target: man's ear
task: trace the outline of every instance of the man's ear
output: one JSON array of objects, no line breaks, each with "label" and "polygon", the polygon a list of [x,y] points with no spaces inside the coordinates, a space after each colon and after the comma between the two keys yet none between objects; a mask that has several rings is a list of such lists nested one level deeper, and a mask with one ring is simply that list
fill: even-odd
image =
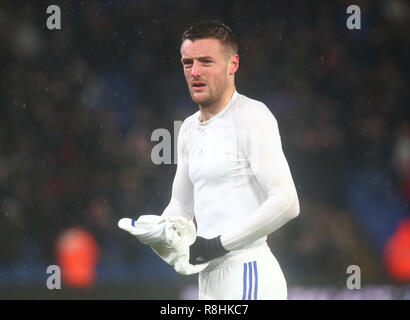
[{"label": "man's ear", "polygon": [[235,74],[238,69],[239,65],[239,56],[238,54],[234,54],[230,59],[229,66],[229,74],[231,75]]}]

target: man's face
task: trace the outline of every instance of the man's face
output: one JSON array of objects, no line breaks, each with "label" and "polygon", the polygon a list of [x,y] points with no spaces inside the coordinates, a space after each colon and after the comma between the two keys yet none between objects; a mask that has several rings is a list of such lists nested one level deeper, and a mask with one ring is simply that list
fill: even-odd
[{"label": "man's face", "polygon": [[184,69],[185,76],[192,99],[198,104],[205,107],[218,101],[226,90],[228,89],[231,82],[233,82],[232,60],[229,48],[221,44],[219,40],[210,38],[208,39],[201,39],[193,41],[189,40],[185,40],[181,47],[181,59]]}]

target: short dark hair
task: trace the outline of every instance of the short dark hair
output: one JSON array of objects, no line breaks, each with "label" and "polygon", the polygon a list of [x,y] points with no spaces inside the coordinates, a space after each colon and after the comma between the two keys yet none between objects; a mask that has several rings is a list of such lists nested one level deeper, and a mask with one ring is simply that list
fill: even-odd
[{"label": "short dark hair", "polygon": [[182,34],[181,41],[181,45],[186,40],[190,40],[192,41],[200,39],[211,38],[218,39],[222,44],[230,46],[235,54],[239,53],[238,52],[238,42],[236,36],[230,27],[218,20],[203,20],[190,27]]}]

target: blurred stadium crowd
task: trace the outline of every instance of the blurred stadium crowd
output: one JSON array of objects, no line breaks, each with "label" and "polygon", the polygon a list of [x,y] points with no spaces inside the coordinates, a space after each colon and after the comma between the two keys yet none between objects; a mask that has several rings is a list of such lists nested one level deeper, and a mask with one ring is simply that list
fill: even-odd
[{"label": "blurred stadium crowd", "polygon": [[[239,92],[264,102],[277,118],[284,147],[300,197],[301,213],[298,218],[269,237],[269,244],[283,268],[290,285],[329,284],[344,285],[347,265],[359,264],[367,283],[410,282],[409,254],[395,254],[410,237],[408,225],[410,190],[410,125],[408,120],[409,74],[407,68],[409,57],[409,4],[402,0],[357,2],[362,12],[362,30],[348,30],[345,24],[348,1],[304,3],[293,1],[260,4],[244,1],[227,4],[217,1],[196,2],[190,1],[124,1],[55,1],[62,8],[62,29],[51,31],[45,27],[47,2],[7,1],[0,5],[0,193],[0,284],[17,275],[12,272],[22,266],[28,270],[34,263],[47,265],[57,262],[56,244],[64,231],[76,226],[88,231],[95,239],[99,249],[99,267],[105,270],[135,265],[146,253],[141,245],[119,230],[116,224],[119,218],[162,213],[170,198],[175,165],[154,165],[151,160],[151,133],[159,127],[173,132],[174,121],[181,121],[197,110],[188,93],[179,59],[179,36],[190,24],[206,17],[220,18],[232,27],[240,39],[240,66],[236,84]],[[154,273],[157,265],[151,262],[150,268]],[[403,229],[401,239],[398,234],[401,225]]]}]

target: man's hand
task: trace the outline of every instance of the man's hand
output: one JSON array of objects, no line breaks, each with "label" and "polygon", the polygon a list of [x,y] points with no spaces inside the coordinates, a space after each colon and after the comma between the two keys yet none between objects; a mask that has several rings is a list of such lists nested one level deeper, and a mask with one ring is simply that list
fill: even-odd
[{"label": "man's hand", "polygon": [[189,263],[193,265],[200,264],[204,263],[221,256],[229,252],[229,251],[224,248],[221,243],[220,236],[210,239],[206,239],[198,236],[195,242],[190,246],[189,251],[190,255],[189,259]]}]

